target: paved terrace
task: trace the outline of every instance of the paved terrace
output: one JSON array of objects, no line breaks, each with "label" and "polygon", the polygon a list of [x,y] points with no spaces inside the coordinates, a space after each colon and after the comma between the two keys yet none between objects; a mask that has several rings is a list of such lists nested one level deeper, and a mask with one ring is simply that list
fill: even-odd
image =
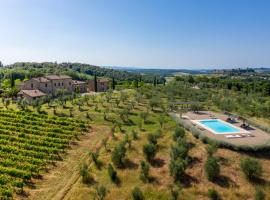
[{"label": "paved terrace", "polygon": [[[218,139],[219,140],[223,140],[230,143],[238,145],[261,145],[266,143],[270,141],[270,133],[267,133],[255,127],[250,125],[248,129],[244,129],[250,132],[250,134],[254,136],[255,137],[252,137],[230,138],[231,139],[224,137],[227,135],[236,135],[234,134],[215,134],[207,130],[201,128],[200,126],[193,123],[193,125],[200,129],[204,134],[210,138]],[[198,113],[191,112],[187,112],[181,116],[186,119],[183,119],[191,122],[191,120],[198,120],[215,118],[215,117],[224,121],[228,118],[228,115],[221,114],[207,111],[202,111]],[[240,120],[236,120],[236,123],[232,123],[232,125],[240,128],[240,127],[243,122]],[[180,117],[180,115],[177,116]]]}]

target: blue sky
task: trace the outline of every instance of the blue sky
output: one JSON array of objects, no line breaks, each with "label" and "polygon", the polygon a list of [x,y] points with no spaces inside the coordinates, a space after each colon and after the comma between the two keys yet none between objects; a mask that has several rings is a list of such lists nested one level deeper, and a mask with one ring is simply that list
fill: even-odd
[{"label": "blue sky", "polygon": [[266,0],[42,0],[0,0],[0,60],[6,64],[18,61],[36,61],[79,62],[107,66],[131,66],[169,68],[214,68],[253,67],[270,66],[270,1]]}]

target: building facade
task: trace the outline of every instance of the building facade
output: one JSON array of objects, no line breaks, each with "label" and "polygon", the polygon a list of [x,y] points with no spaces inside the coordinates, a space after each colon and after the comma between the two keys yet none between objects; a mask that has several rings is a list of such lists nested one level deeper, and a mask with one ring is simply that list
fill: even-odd
[{"label": "building facade", "polygon": [[[20,91],[21,89],[21,93],[26,100],[32,100],[37,93],[40,94],[42,93],[46,95],[46,94],[50,94],[54,95],[57,91],[61,90],[65,90],[68,92],[77,92],[77,91],[81,93],[87,92],[87,86],[88,86],[86,82],[74,80],[69,76],[63,75],[48,75],[48,76],[33,78],[29,80],[22,82],[19,86]],[[29,99],[29,95],[33,95],[33,97]],[[40,95],[43,96],[45,95]]]},{"label": "building facade", "polygon": [[[110,81],[106,79],[97,79],[97,92],[103,92],[107,91],[110,87]],[[95,91],[95,82],[94,80],[90,80],[89,82],[88,80],[88,90],[91,91]]]},{"label": "building facade", "polygon": [[18,97],[19,95],[20,97],[25,99],[28,102],[32,102],[37,99],[43,97],[47,95],[39,90],[22,90],[18,93]]}]

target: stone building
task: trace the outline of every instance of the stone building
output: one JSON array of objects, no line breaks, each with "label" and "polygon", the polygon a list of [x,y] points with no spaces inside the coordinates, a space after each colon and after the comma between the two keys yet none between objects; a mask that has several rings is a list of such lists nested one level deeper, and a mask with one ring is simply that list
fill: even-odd
[{"label": "stone building", "polygon": [[[82,81],[72,80],[71,76],[61,75],[48,75],[48,76],[33,78],[29,80],[23,82],[19,85],[20,93],[25,99],[30,101],[39,97],[43,96],[47,94],[52,94],[52,95],[56,94],[57,91],[61,90],[65,90],[71,93],[71,92],[75,92],[77,91],[81,93],[87,92],[87,83]],[[42,96],[41,94],[46,94]],[[39,96],[37,95],[39,94],[41,95]]]},{"label": "stone building", "polygon": [[47,95],[39,90],[21,90],[18,94],[19,96],[23,98],[28,102],[32,102],[37,99],[41,97],[43,97]]},{"label": "stone building", "polygon": [[[107,79],[97,79],[97,92],[104,92],[108,90],[110,86],[110,81]],[[88,90],[91,91],[95,91],[95,82],[94,80],[90,80],[89,82],[88,80]]]}]

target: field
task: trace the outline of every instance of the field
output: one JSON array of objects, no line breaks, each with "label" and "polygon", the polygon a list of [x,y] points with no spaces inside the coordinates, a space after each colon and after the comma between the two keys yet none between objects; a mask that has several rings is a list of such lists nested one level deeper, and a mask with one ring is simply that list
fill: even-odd
[{"label": "field", "polygon": [[56,161],[61,159],[61,155],[69,145],[69,141],[76,139],[77,135],[81,134],[81,132],[86,130],[86,124],[80,120],[55,117],[50,117],[46,115],[35,114],[21,111],[1,110],[0,113],[0,157],[1,155],[0,164],[1,179],[0,188],[0,199],[11,198],[14,192],[24,194],[24,187],[32,184],[31,181],[32,178],[38,178],[49,163],[53,163]]},{"label": "field", "polygon": [[[143,193],[145,199],[171,199],[171,188],[177,188],[180,199],[208,199],[208,189],[215,188],[223,199],[253,199],[256,186],[266,193],[266,199],[270,197],[269,177],[270,169],[270,162],[267,153],[248,154],[220,148],[215,154],[219,159],[220,175],[217,181],[208,181],[204,168],[207,157],[207,146],[187,132],[185,137],[190,147],[188,154],[189,161],[185,170],[185,175],[179,183],[175,183],[169,171],[171,146],[175,143],[172,136],[177,125],[164,111],[162,106],[167,100],[162,98],[158,105],[152,108],[148,99],[141,97],[135,90],[126,90],[121,92],[106,93],[67,102],[64,106],[58,106],[56,109],[44,104],[40,110],[50,115],[69,116],[71,106],[73,107],[72,114],[73,118],[88,120],[88,124],[92,127],[90,133],[79,137],[78,145],[72,145],[67,155],[63,156],[63,161],[56,162],[56,167],[52,167],[48,172],[44,174],[43,179],[35,181],[36,189],[29,188],[25,189],[29,199],[43,200],[48,199],[80,199],[80,200],[97,198],[98,187],[103,186],[108,190],[105,199],[131,199],[131,192],[134,187],[139,187]],[[140,178],[141,163],[145,158],[143,151],[143,146],[148,143],[149,134],[159,134],[157,141],[157,153],[150,164],[149,181],[144,183]],[[262,164],[263,173],[259,180],[252,182],[246,179],[240,167],[240,160],[246,157],[254,157]],[[108,174],[108,164],[112,164],[112,152],[117,146],[125,142],[126,154],[123,167],[118,168],[113,164],[114,168],[117,172],[118,182],[112,182]],[[84,183],[81,171],[83,165],[87,165],[87,172],[91,181]],[[93,161],[90,152],[97,153],[98,167]],[[134,138],[134,131],[138,133],[138,138]],[[15,198],[24,199],[24,196],[19,195]],[[144,113],[148,113],[145,120]],[[30,107],[27,109],[36,110]]]}]

